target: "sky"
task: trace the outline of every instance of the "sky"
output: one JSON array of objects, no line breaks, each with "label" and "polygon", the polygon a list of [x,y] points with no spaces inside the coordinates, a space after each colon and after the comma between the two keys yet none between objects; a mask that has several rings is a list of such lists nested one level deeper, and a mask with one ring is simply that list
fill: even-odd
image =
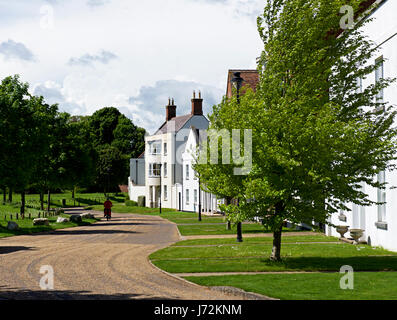
[{"label": "sky", "polygon": [[178,115],[190,113],[192,92],[201,90],[204,101],[204,113],[208,114],[214,104],[218,104],[225,93],[228,69],[254,69],[263,45],[257,31],[256,18],[263,10],[265,0],[65,0],[0,0],[0,80],[10,75],[19,74],[23,82],[29,82],[31,94],[42,95],[49,104],[58,103],[60,111],[66,111],[73,115],[89,115],[101,108],[112,106],[117,108],[137,125],[152,133],[165,121],[165,107],[169,97],[174,98]]}]

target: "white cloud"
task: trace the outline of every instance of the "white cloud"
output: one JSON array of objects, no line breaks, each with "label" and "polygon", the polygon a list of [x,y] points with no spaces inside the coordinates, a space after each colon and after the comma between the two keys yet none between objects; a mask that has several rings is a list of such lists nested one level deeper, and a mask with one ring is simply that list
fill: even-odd
[{"label": "white cloud", "polygon": [[105,5],[105,4],[111,2],[108,0],[88,0],[87,3],[88,6],[93,7],[97,7]]},{"label": "white cloud", "polygon": [[63,87],[57,83],[50,81],[46,81],[48,82],[36,84],[31,90],[34,95],[41,96],[45,97],[45,102],[51,105],[54,104],[58,104],[59,110],[63,112],[67,112],[73,115],[83,115],[87,113],[86,107],[83,102],[79,102],[73,101],[73,99],[65,95],[65,91]]},{"label": "white cloud", "polygon": [[[255,68],[255,61],[263,47],[256,26],[255,7],[264,7],[264,0],[174,0],[162,1],[156,0],[134,1],[127,0],[91,1],[92,7],[85,1],[76,0],[64,1],[57,0],[37,1],[26,0],[10,1],[0,0],[0,44],[11,39],[23,44],[36,57],[36,63],[30,63],[14,59],[0,59],[0,79],[12,74],[21,74],[21,80],[29,82],[32,87],[53,103],[58,101],[61,110],[88,115],[102,107],[111,106],[117,107],[139,125],[151,132],[159,127],[165,116],[164,107],[169,96],[174,97],[178,107],[178,114],[189,112],[192,90],[202,90],[206,113],[212,104],[219,103],[225,91],[228,69],[245,68]],[[40,7],[50,4],[53,9],[53,28],[42,28]],[[88,69],[85,65],[95,66]]]},{"label": "white cloud", "polygon": [[92,66],[94,62],[99,62],[105,64],[109,63],[112,60],[117,58],[117,56],[113,53],[109,51],[103,50],[101,50],[98,55],[85,54],[78,58],[70,58],[68,64],[73,66],[75,65]]},{"label": "white cloud", "polygon": [[36,60],[32,52],[22,43],[13,41],[14,40],[8,39],[8,41],[3,41],[5,42],[0,43],[0,55],[3,55],[6,60],[10,59],[14,59],[28,61],[32,61]]},{"label": "white cloud", "polygon": [[[157,82],[152,86],[146,86],[142,87],[137,95],[133,96],[128,99],[129,104],[138,107],[133,118],[143,118],[138,115],[148,113],[149,113],[145,125],[148,132],[152,133],[154,131],[165,121],[165,106],[167,105],[169,97],[174,98],[175,103],[177,106],[177,116],[191,113],[191,100],[194,89],[197,94],[200,90],[203,98],[203,112],[206,116],[212,110],[212,106],[220,102],[224,93],[222,89],[191,81],[165,80],[157,81]],[[140,114],[136,114],[138,110]]]}]

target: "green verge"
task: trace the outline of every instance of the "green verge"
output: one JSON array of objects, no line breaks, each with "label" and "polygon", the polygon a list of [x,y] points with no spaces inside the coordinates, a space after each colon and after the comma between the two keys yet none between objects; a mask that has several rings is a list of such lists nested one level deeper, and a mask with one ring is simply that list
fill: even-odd
[{"label": "green verge", "polygon": [[389,300],[397,300],[397,280],[396,273],[392,272],[356,272],[354,275],[354,290],[340,288],[340,280],[343,275],[339,273],[285,274],[238,275],[226,276],[196,277],[184,277],[190,281],[205,286],[230,286],[237,287],[249,292],[253,292],[265,295],[271,297],[286,300]]},{"label": "green verge", "polygon": [[[198,225],[178,225],[178,228],[181,234],[185,236],[194,235],[215,235],[232,234],[236,234],[237,230],[236,226],[234,226],[229,230],[226,229],[226,224],[222,224],[204,225],[196,224]],[[261,224],[257,223],[242,223],[242,233],[261,233],[266,232],[265,228]],[[284,232],[285,231],[294,231],[285,228]]]},{"label": "green verge", "polygon": [[[162,210],[162,214],[159,213],[159,209],[157,208],[140,207],[136,206],[127,206],[123,203],[113,203],[112,212],[117,213],[129,213],[134,214],[151,215],[155,215],[164,216],[166,219],[167,213],[174,212],[177,210],[173,209],[163,208]],[[92,205],[94,206],[89,206],[85,207],[86,210],[90,210],[103,211],[104,208],[103,205]]]},{"label": "green verge", "polygon": [[[162,208],[162,213],[159,212],[159,208],[153,208],[133,206],[127,206],[123,203],[115,203],[112,208],[112,212],[117,213],[125,213],[147,215],[156,215],[166,219],[177,224],[180,232],[182,236],[197,235],[225,235],[236,234],[236,226],[232,226],[230,230],[226,229],[225,217],[211,217],[202,215],[202,221],[198,221],[198,214],[193,212],[179,212],[174,209]],[[242,229],[243,233],[259,233],[268,232],[260,223],[242,223]],[[85,208],[85,209],[90,210],[103,211],[103,205],[93,205]],[[283,228],[283,232],[298,231],[292,228]]]},{"label": "green verge", "polygon": [[[0,221],[0,238],[13,236],[20,235],[28,235],[41,232],[46,232],[55,230],[60,229],[70,228],[80,226],[85,226],[90,225],[98,221],[100,219],[85,219],[80,223],[69,222],[63,223],[56,223],[57,218],[58,216],[54,217],[48,217],[49,222],[48,226],[39,225],[33,226],[33,220],[27,219],[11,220],[15,222],[19,225],[20,229],[15,231],[11,231],[7,229],[7,221]],[[62,213],[61,217],[70,217],[67,215],[63,215]]]},{"label": "green verge", "polygon": [[339,271],[342,265],[350,265],[357,271],[374,271],[397,270],[397,253],[387,251],[381,248],[375,248],[364,245],[356,246],[344,243],[336,244],[326,243],[318,244],[308,243],[304,244],[284,243],[282,249],[282,262],[276,262],[269,260],[272,246],[268,244],[246,244],[232,246],[198,247],[183,247],[173,246],[158,251],[150,255],[152,262],[160,268],[172,273],[198,272],[252,272],[275,271]]},{"label": "green verge", "polygon": [[[211,246],[220,245],[234,245],[255,244],[263,244],[261,243],[270,244],[273,242],[273,236],[267,237],[245,237],[242,243],[238,243],[235,238],[228,238],[206,239],[202,239],[186,240],[180,241],[172,245],[173,247],[178,246],[198,246],[213,245]],[[338,242],[338,238],[334,237],[331,237],[319,234],[318,235],[300,236],[290,236],[287,234],[282,235],[282,243],[290,243],[313,242]]]},{"label": "green verge", "polygon": [[[66,207],[81,206],[86,206],[102,204],[106,199],[103,193],[75,193],[75,199],[72,198],[72,192],[66,192],[62,193],[57,193],[51,194],[51,208],[62,207],[62,200],[64,199],[66,202]],[[12,213],[19,212],[19,210],[21,199],[21,194],[13,194],[13,203],[7,203],[0,202],[0,213]],[[33,210],[39,210],[40,206],[40,198],[39,194],[26,194],[25,198],[26,206],[26,212]],[[116,194],[109,194],[110,200],[114,203],[124,203],[125,197],[128,195],[124,193]],[[44,195],[44,206],[47,207],[47,195]]]}]

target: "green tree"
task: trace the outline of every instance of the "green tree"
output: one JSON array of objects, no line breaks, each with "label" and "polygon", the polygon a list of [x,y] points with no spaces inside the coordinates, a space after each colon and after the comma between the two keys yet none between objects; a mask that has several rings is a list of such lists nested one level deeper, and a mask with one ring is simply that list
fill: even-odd
[{"label": "green tree", "polygon": [[116,148],[111,146],[106,146],[100,150],[99,149],[97,165],[96,163],[97,177],[96,184],[101,187],[104,191],[105,197],[110,190],[115,188],[119,184],[125,182],[126,178],[125,172],[126,170],[126,159],[124,155]]},{"label": "green tree", "polygon": [[[377,97],[394,79],[383,79],[361,90],[358,80],[372,75],[378,66],[372,63],[377,55],[378,48],[362,34],[362,26],[370,21],[366,18],[341,34],[338,30],[341,17],[338,13],[345,2],[337,0],[268,0],[263,15],[258,18],[258,29],[264,45],[258,68],[260,72],[260,82],[256,92],[242,96],[239,108],[235,108],[233,101],[224,103],[221,107],[223,122],[230,121],[233,114],[234,128],[252,129],[253,145],[252,156],[253,168],[244,180],[244,197],[240,198],[240,214],[248,217],[261,216],[265,225],[273,231],[273,247],[271,258],[277,261],[281,259],[281,238],[283,222],[287,220],[296,223],[327,223],[330,215],[345,207],[344,203],[350,202],[364,206],[374,204],[361,188],[362,182],[379,189],[385,185],[373,179],[379,171],[394,169],[396,142],[396,130],[393,126],[395,111]],[[357,13],[361,1],[349,1]]]},{"label": "green tree", "polygon": [[57,111],[57,105],[50,106],[44,103],[43,97],[30,96],[28,89],[29,87],[27,83],[23,83],[19,80],[19,76],[5,78],[0,85],[0,106],[2,117],[0,124],[0,135],[2,139],[3,150],[0,161],[1,170],[0,174],[1,184],[6,185],[12,190],[20,192],[22,201],[21,208],[22,215],[25,209],[25,190],[33,181],[34,173],[48,150],[49,145],[47,139],[49,132],[49,126],[53,118]]},{"label": "green tree", "polygon": [[[124,179],[115,178],[123,182],[129,173],[129,159],[138,157],[144,150],[144,137],[146,132],[145,130],[134,125],[132,121],[122,114],[115,107],[107,107],[96,111],[88,120],[91,132],[91,140],[96,152],[95,160],[95,165],[98,169],[102,166],[97,162],[101,160],[100,155],[105,147],[108,151],[117,150],[121,153],[125,163],[122,166],[124,173]],[[102,181],[101,184],[103,186],[104,177],[99,176],[101,170],[97,170],[96,180],[98,186],[98,181]],[[109,185],[113,187],[114,183]],[[119,170],[111,170],[115,172]]]},{"label": "green tree", "polygon": [[92,115],[89,119],[91,128],[94,136],[95,137],[93,141],[95,147],[101,147],[104,145],[111,145],[114,139],[114,131],[118,125],[120,113],[118,109],[113,107],[107,107],[96,111]]},{"label": "green tree", "polygon": [[[231,163],[226,163],[228,158],[232,159],[231,149],[232,141],[231,131],[236,127],[237,115],[236,111],[239,106],[235,97],[231,100],[223,100],[221,104],[213,107],[213,112],[209,116],[210,124],[206,134],[206,142],[201,145],[201,150],[196,150],[196,155],[193,168],[199,175],[202,189],[206,191],[214,194],[219,198],[225,199],[225,203],[221,207],[226,214],[228,221],[228,225],[230,228],[230,222],[238,223],[244,220],[239,209],[238,202],[244,195],[245,189],[244,182],[245,176],[234,174],[235,164]],[[218,163],[211,163],[211,158],[217,153]],[[203,156],[207,159],[207,163],[200,163],[199,158]]]},{"label": "green tree", "polygon": [[43,207],[43,192],[47,190],[47,209],[50,209],[51,199],[51,190],[60,188],[63,189],[73,189],[80,184],[88,183],[92,177],[93,166],[90,151],[90,145],[85,138],[87,134],[84,127],[84,123],[70,118],[70,115],[66,113],[57,113],[51,124],[51,129],[47,138],[49,145],[48,153],[43,157],[36,174],[37,185],[41,191],[40,194],[41,207]]}]

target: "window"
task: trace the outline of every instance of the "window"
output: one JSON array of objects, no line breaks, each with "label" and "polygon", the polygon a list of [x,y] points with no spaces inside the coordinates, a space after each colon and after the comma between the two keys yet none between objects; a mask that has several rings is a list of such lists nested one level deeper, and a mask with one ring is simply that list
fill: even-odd
[{"label": "window", "polygon": [[164,170],[164,177],[167,177],[167,163],[165,163],[163,164]]},{"label": "window", "polygon": [[167,155],[167,143],[165,143],[163,144],[164,150],[164,155]]},{"label": "window", "polygon": [[[384,189],[378,188],[377,197],[377,202],[381,203],[381,202],[385,204],[378,205],[378,222],[385,222],[386,220],[386,190]],[[385,171],[383,171],[378,173],[378,182],[380,183],[384,183],[386,182],[385,177]]]},{"label": "window", "polygon": [[161,142],[157,141],[154,141],[150,143],[149,148],[149,153],[155,155],[157,155],[161,153]]},{"label": "window", "polygon": [[160,164],[156,163],[150,163],[149,166],[149,177],[159,177],[160,175]]},{"label": "window", "polygon": [[[381,58],[376,59],[375,63],[376,67],[375,72],[375,83],[377,83],[382,79],[384,78],[384,70],[383,57],[379,57]],[[384,91],[383,89],[377,94],[376,98],[376,102],[379,103],[383,103],[384,101]],[[381,108],[379,109],[384,111],[384,107],[379,107]]]},{"label": "window", "polygon": [[164,186],[164,200],[167,200],[168,198],[167,186],[165,184]]},{"label": "window", "polygon": [[187,163],[186,168],[186,180],[190,179],[189,178],[189,166]]},{"label": "window", "polygon": [[189,202],[189,189],[186,189],[186,203],[188,206]]},{"label": "window", "polygon": [[194,189],[194,203],[197,203],[197,198],[198,192],[197,194],[197,189]]}]

